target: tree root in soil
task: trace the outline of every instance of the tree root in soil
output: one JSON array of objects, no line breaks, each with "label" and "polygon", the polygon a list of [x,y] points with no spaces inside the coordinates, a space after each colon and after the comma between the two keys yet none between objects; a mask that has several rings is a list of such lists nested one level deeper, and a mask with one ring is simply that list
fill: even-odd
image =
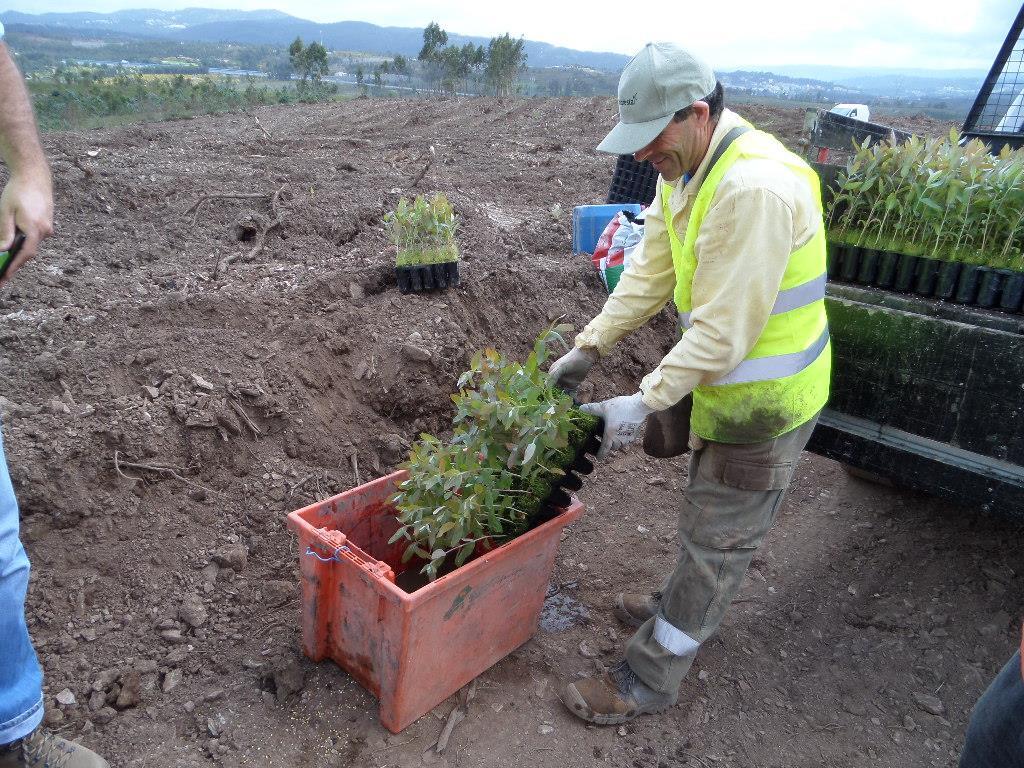
[{"label": "tree root in soil", "polygon": [[356,485],[361,486],[362,484],[359,469],[358,460],[358,456],[357,452],[353,452],[350,457],[351,462],[353,467],[353,471],[355,476]]},{"label": "tree root in soil", "polygon": [[253,113],[249,113],[255,122],[256,125],[264,135],[267,140],[273,140],[273,137],[266,128],[265,128],[257,115]]},{"label": "tree root in soil", "polygon": [[115,451],[113,458],[114,467],[118,475],[123,478],[135,482],[141,482],[144,478],[127,475],[122,469],[122,467],[139,470],[156,472],[176,479],[191,487],[198,489],[210,494],[223,497],[224,494],[191,481],[179,474],[176,468],[158,465],[151,465],[125,461],[121,461],[119,451]]},{"label": "tree root in soil", "polygon": [[270,193],[214,193],[216,194],[203,195],[191,206],[182,213],[182,216],[186,216],[190,213],[194,213],[192,224],[196,226],[199,209],[206,203],[213,200],[224,199],[247,199],[260,200],[270,197]]},{"label": "tree root in soil", "polygon": [[79,169],[83,173],[86,178],[91,178],[94,174],[94,170],[84,165],[80,159],[76,156],[72,155],[71,160],[75,167]]},{"label": "tree root in soil", "polygon": [[232,254],[217,262],[214,272],[214,279],[227,266],[236,261],[241,260],[248,262],[253,261],[265,246],[268,233],[282,225],[285,218],[285,213],[280,207],[280,197],[288,185],[283,185],[272,195],[270,206],[275,217],[271,222],[264,226],[256,237],[256,243],[248,253],[244,254],[238,253]]},{"label": "tree root in soil", "polygon": [[433,749],[438,756],[443,753],[447,747],[454,728],[467,716],[469,704],[475,696],[477,682],[475,678],[469,685],[462,688],[458,694],[458,702],[450,713],[446,723]]},{"label": "tree root in soil", "polygon": [[231,408],[239,417],[242,422],[252,431],[254,436],[258,438],[262,436],[262,431],[252,420],[241,406],[233,400],[228,400],[228,404]]}]

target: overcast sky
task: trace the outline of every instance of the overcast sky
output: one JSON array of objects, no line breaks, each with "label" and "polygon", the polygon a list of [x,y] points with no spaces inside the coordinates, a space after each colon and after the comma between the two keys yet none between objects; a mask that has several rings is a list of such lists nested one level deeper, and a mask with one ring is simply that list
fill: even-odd
[{"label": "overcast sky", "polygon": [[166,0],[63,2],[52,0],[6,0],[8,9],[34,13],[50,11],[111,11],[125,8],[154,7],[170,10],[187,6],[248,9],[277,8],[293,15],[322,22],[361,20],[385,26],[422,27],[434,20],[449,32],[490,37],[505,33],[576,49],[633,54],[649,40],[672,39],[704,55],[714,68],[759,67],[788,64],[828,64],[863,67],[917,67],[930,69],[989,68],[1020,6],[1019,0],[824,0],[814,3],[797,0],[734,0],[727,2],[624,3],[605,6],[620,9],[598,11],[596,3],[520,0],[513,2],[483,2],[479,0],[375,0],[371,2],[321,2],[298,0],[192,0],[186,3]]}]

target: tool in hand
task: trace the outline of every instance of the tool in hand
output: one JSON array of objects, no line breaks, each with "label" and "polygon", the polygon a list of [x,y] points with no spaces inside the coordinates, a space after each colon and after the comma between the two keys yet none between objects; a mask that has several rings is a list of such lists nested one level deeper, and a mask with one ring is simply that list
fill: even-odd
[{"label": "tool in hand", "polygon": [[7,251],[0,253],[0,281],[5,277],[9,268],[16,258],[24,244],[26,237],[24,233],[17,230],[14,240],[11,246]]}]

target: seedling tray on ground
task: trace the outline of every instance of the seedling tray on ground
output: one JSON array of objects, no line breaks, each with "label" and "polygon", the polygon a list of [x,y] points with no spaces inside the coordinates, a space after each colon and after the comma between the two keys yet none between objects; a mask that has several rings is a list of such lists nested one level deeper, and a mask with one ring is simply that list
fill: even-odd
[{"label": "seedling tray on ground", "polygon": [[396,734],[531,638],[536,631],[562,529],[582,514],[585,507],[576,499],[549,520],[411,593],[395,585],[396,575],[415,565],[401,562],[406,542],[387,543],[399,526],[391,500],[408,474],[403,470],[291,513],[287,522],[298,537],[302,587],[302,641],[305,654],[314,661],[333,659],[379,700],[381,724]]},{"label": "seedling tray on ground", "polygon": [[446,262],[437,264],[406,266],[396,266],[396,274],[398,286],[401,293],[440,290],[460,285],[459,262]]}]

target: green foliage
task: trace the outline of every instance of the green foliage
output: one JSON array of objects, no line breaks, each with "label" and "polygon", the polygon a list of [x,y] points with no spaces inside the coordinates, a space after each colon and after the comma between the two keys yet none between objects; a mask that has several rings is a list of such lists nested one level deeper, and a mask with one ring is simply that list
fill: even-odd
[{"label": "green foliage", "polygon": [[454,212],[447,198],[441,193],[436,193],[429,199],[418,195],[413,202],[403,196],[394,210],[385,215],[384,221],[397,248],[396,266],[408,266],[458,261],[458,249],[456,240],[457,222]]},{"label": "green foliage", "polygon": [[522,73],[526,72],[527,62],[527,56],[525,52],[523,39],[513,40],[507,32],[502,37],[494,38],[489,42],[487,54],[486,79],[493,88],[497,96],[510,96],[514,85]]},{"label": "green foliage", "polygon": [[326,48],[318,42],[314,42],[305,47],[300,37],[296,38],[289,47],[289,59],[296,74],[300,76],[302,82],[309,80],[317,81],[329,73],[329,63]]},{"label": "green foliage", "polygon": [[420,52],[417,58],[421,61],[431,61],[435,59],[440,49],[448,44],[448,37],[447,32],[440,27],[436,22],[432,22],[423,30],[423,38],[424,42]]},{"label": "green foliage", "polygon": [[427,561],[421,570],[433,581],[449,555],[454,554],[454,564],[459,567],[471,557],[479,543],[500,544],[526,531],[552,489],[552,480],[560,476],[594,426],[596,419],[573,408],[571,398],[560,390],[549,387],[541,367],[548,360],[551,342],[565,343],[561,335],[571,328],[559,325],[540,334],[525,364],[510,361],[492,348],[476,354],[458,383],[459,392],[451,397],[456,405],[453,437],[448,444],[426,433],[416,442],[406,465],[409,475],[394,499],[402,526],[390,541],[408,540],[404,561],[416,556]]},{"label": "green foliage", "polygon": [[40,125],[45,130],[83,129],[120,122],[173,119],[271,104],[292,102],[298,98],[313,99],[333,98],[335,87],[323,87],[323,93],[301,93],[289,88],[271,88],[252,80],[244,81],[230,78],[170,76],[147,78],[138,74],[93,78],[87,73],[80,73],[70,83],[33,79],[27,82]]},{"label": "green foliage", "polygon": [[510,95],[519,77],[525,72],[527,58],[523,48],[523,39],[513,41],[508,34],[491,40],[487,49],[466,42],[463,46],[448,45],[448,35],[436,22],[432,22],[423,31],[424,44],[417,59],[424,63],[432,80],[445,92],[454,93],[467,89],[470,80],[474,78],[479,86],[480,77],[484,77],[498,95]]},{"label": "green foliage", "polygon": [[832,202],[828,217],[831,238],[854,244],[995,267],[1024,269],[1024,150],[1010,151],[1006,146],[997,156],[988,153],[983,143],[975,139],[961,146],[959,133],[954,129],[942,140],[913,137],[903,144],[865,142],[857,148],[838,184],[838,192]]},{"label": "green foliage", "polygon": [[288,48],[289,59],[294,72],[300,76],[299,91],[304,100],[311,95],[318,101],[322,92],[332,92],[333,86],[325,89],[321,79],[330,73],[327,49],[317,41],[304,46],[301,37],[297,37]]}]

